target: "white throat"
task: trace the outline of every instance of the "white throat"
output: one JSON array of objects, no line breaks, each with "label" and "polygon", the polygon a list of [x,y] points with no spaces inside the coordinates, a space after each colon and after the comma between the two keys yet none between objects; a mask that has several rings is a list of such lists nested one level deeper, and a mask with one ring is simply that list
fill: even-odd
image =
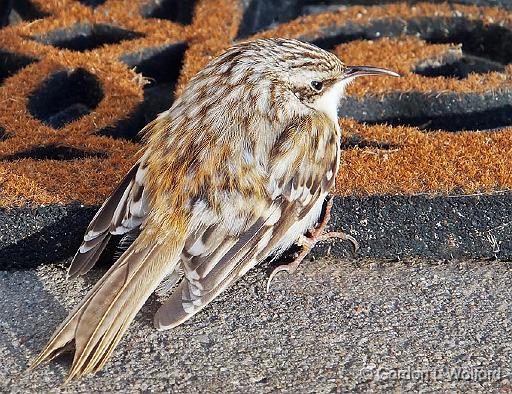
[{"label": "white throat", "polygon": [[352,82],[353,78],[349,78],[341,80],[332,86],[319,97],[312,105],[312,107],[319,111],[323,112],[338,126],[338,118],[337,111],[340,99],[343,97],[346,88],[349,83]]}]

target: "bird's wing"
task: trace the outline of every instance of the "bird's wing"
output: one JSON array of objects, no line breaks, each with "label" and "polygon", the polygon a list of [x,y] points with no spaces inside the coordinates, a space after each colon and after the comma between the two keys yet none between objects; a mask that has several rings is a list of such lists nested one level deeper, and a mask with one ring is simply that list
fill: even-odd
[{"label": "bird's wing", "polygon": [[182,323],[203,308],[245,271],[257,263],[259,254],[271,238],[274,224],[281,215],[281,202],[278,200],[269,205],[259,218],[251,221],[246,230],[238,236],[230,235],[229,229],[221,223],[216,223],[209,226],[204,226],[193,234],[186,242],[181,259],[184,278],[174,290],[169,299],[159,308],[154,318],[155,327],[159,329],[166,329],[174,327]]},{"label": "bird's wing", "polygon": [[116,189],[102,205],[88,226],[84,239],[71,264],[68,271],[68,277],[72,278],[85,273],[91,269],[97,261],[107,244],[111,235],[125,234],[140,227],[148,214],[148,201],[144,186],[145,169],[143,163],[138,162],[129,171]]},{"label": "bird's wing", "polygon": [[[182,256],[182,266],[185,277],[167,300],[156,313],[154,322],[157,329],[168,329],[181,324],[204,307],[251,268],[274,252],[280,252],[282,247],[290,246],[285,241],[290,230],[304,219],[312,209],[320,204],[333,183],[335,173],[331,174],[329,170],[337,168],[337,144],[328,153],[329,159],[322,155],[303,155],[300,150],[281,152],[281,159],[276,161],[276,166],[283,162],[288,163],[288,169],[271,182],[275,185],[269,194],[274,194],[259,216],[247,221],[247,227],[237,235],[231,234],[228,223],[223,225],[219,222],[213,224],[200,226],[186,241]],[[293,133],[298,138],[308,138],[300,128],[295,127]],[[304,229],[295,230],[297,236],[308,228],[309,224],[303,224]],[[297,147],[310,142],[298,140]],[[226,204],[227,209],[233,209],[233,204]],[[317,221],[318,216],[312,219]]]}]

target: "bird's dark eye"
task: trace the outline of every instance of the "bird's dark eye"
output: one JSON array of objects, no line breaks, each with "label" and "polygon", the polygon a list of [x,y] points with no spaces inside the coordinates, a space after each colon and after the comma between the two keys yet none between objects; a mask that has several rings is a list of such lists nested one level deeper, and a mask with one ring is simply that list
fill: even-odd
[{"label": "bird's dark eye", "polygon": [[315,90],[319,92],[321,91],[323,87],[323,83],[319,81],[312,81],[311,83],[311,87]]}]

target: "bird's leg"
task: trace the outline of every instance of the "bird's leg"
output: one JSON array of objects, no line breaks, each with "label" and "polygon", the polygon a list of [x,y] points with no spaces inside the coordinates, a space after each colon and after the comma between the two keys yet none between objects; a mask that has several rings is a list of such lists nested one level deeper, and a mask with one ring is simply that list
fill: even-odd
[{"label": "bird's leg", "polygon": [[327,199],[326,207],[321,221],[315,228],[308,230],[308,236],[302,235],[296,243],[303,248],[299,254],[291,263],[278,266],[271,272],[267,285],[267,293],[269,290],[272,279],[279,273],[284,271],[290,274],[294,272],[313,247],[319,242],[335,238],[344,240],[348,240],[353,244],[354,250],[354,254],[359,250],[359,244],[355,238],[350,235],[343,232],[330,232],[324,233],[325,228],[330,218],[330,214],[333,204],[333,200],[330,195]]}]

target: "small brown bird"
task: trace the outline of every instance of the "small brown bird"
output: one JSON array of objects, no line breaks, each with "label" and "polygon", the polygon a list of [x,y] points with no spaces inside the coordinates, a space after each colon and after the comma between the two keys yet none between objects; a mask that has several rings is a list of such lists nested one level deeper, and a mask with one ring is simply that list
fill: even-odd
[{"label": "small brown bird", "polygon": [[[90,270],[104,249],[111,235],[125,235],[132,243],[59,327],[31,367],[54,357],[63,351],[74,348],[75,352],[68,379],[101,369],[107,361],[137,312],[157,288],[168,293],[168,298],[155,314],[154,325],[160,330],[172,328],[188,320],[250,269],[270,256],[278,256],[296,241],[304,247],[303,251],[292,264],[277,269],[272,275],[282,270],[293,271],[316,241],[334,237],[354,239],[342,233],[321,234],[329,217],[327,212],[316,229],[327,194],[334,184],[340,160],[340,129],[337,116],[337,106],[345,88],[356,76],[378,74],[399,75],[383,68],[346,66],[335,55],[310,44],[290,39],[262,39],[236,45],[212,61],[192,79],[172,106],[144,128],[144,154],[98,211],[88,228],[82,244],[69,268],[68,276],[73,278]],[[303,236],[312,228],[309,237]]]}]

